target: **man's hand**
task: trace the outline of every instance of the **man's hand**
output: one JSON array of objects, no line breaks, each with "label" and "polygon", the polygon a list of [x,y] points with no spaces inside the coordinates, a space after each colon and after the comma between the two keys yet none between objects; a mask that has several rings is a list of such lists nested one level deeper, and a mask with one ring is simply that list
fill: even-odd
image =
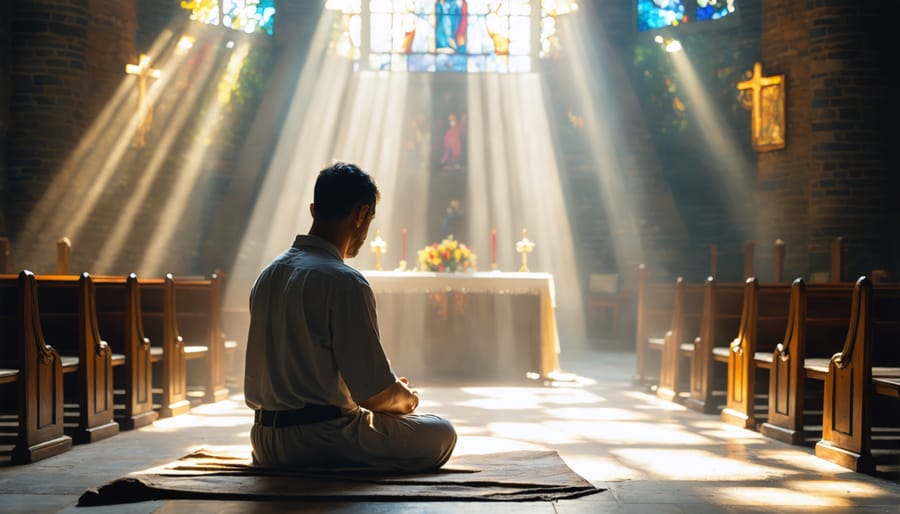
[{"label": "man's hand", "polygon": [[410,389],[408,385],[409,383],[407,377],[399,377],[395,383],[372,397],[360,403],[361,406],[372,411],[399,414],[408,414],[414,412],[419,403],[417,391]]}]

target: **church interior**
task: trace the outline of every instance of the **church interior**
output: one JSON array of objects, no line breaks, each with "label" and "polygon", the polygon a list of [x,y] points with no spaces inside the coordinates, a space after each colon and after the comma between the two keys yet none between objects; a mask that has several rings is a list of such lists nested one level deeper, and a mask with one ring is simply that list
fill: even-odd
[{"label": "church interior", "polygon": [[[900,502],[900,214],[899,96],[892,67],[899,52],[900,2],[865,0],[15,0],[0,7],[0,511],[233,512],[279,509],[302,512],[631,512],[896,511]],[[451,485],[380,478],[348,481],[192,470],[191,479],[166,487],[164,467],[197,450],[247,455],[254,416],[242,397],[249,292],[258,273],[313,223],[309,208],[318,171],[336,162],[352,162],[373,176],[381,195],[365,244],[348,264],[362,273],[374,292],[381,342],[396,374],[408,376],[423,396],[419,409],[450,419],[460,436],[453,458],[479,469],[442,475]],[[112,493],[100,486],[131,476],[147,477],[143,489]],[[568,482],[528,461],[549,453],[572,479]],[[500,476],[489,491],[477,478],[482,471]]]}]

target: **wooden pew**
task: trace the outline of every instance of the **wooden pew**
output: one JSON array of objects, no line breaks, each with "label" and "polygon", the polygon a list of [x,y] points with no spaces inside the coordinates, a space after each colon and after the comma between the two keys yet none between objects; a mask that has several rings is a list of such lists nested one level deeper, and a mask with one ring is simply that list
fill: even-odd
[{"label": "wooden pew", "polygon": [[694,341],[700,334],[700,328],[704,296],[704,284],[686,283],[680,276],[675,283],[671,321],[663,339],[659,384],[657,390],[657,396],[662,399],[673,400],[678,400],[681,393],[687,389],[682,379],[682,370],[686,357],[690,357],[694,351]]},{"label": "wooden pew", "polygon": [[208,278],[198,278],[180,277],[175,279],[175,300],[178,331],[185,341],[185,358],[189,361],[202,359],[203,367],[197,366],[203,390],[203,401],[211,403],[220,401],[228,397],[228,390],[225,384],[224,368],[226,347],[226,339],[222,330],[221,315],[221,282],[218,274],[214,273]]},{"label": "wooden pew", "polygon": [[[806,366],[811,377],[824,379],[824,396],[822,426],[822,438],[816,445],[817,456],[856,471],[874,472],[876,463],[872,453],[873,424],[877,414],[874,410],[875,394],[900,399],[900,284],[881,284],[874,286],[869,278],[861,277],[854,285],[849,325],[842,349],[830,358],[824,370],[819,366]],[[895,401],[884,413],[893,414],[890,428],[895,434],[900,425],[897,415],[897,405]]]},{"label": "wooden pew", "polygon": [[151,341],[151,357],[154,392],[158,397],[154,402],[160,417],[170,417],[187,412],[191,406],[187,398],[184,340],[179,333],[176,315],[175,294],[175,280],[169,273],[163,278],[139,278],[142,324],[145,336]]},{"label": "wooden pew", "polygon": [[12,464],[30,463],[65,452],[72,447],[72,438],[64,434],[64,413],[62,359],[56,349],[45,345],[39,314],[37,287],[34,275],[28,271],[23,271],[17,275],[0,275],[0,369],[0,386],[4,392],[11,389],[10,394],[3,394],[3,406],[13,408],[16,412],[17,427],[12,457]]},{"label": "wooden pew", "polygon": [[634,380],[640,383],[646,383],[657,378],[649,376],[649,369],[659,369],[654,364],[659,361],[659,354],[652,351],[650,347],[662,348],[665,335],[671,322],[675,287],[675,283],[667,283],[651,282],[648,269],[643,264],[639,266],[638,277],[636,323],[635,349],[637,365]]},{"label": "wooden pew", "polygon": [[100,338],[96,312],[95,289],[92,277],[86,272],[79,276],[43,275],[36,276],[41,303],[40,317],[45,340],[59,351],[63,360],[63,374],[74,375],[65,389],[66,403],[78,404],[77,423],[72,428],[75,443],[92,442],[117,434],[120,426],[114,421],[113,382],[113,366],[123,365],[126,357],[122,354],[114,355],[107,343]]},{"label": "wooden pew", "polygon": [[[721,282],[712,275],[707,279],[703,295],[703,302],[698,336],[692,341],[685,340],[680,346],[680,355],[689,359],[691,366],[688,393],[685,405],[695,410],[710,413],[715,412],[719,409],[720,401],[713,401],[713,396],[726,390],[725,379],[727,375],[728,349],[735,336],[739,334],[742,317],[746,284],[742,282]],[[774,244],[774,263],[773,278],[776,283],[781,281],[784,266],[785,244],[783,240],[777,238]],[[752,274],[755,245],[754,241],[746,241],[742,249],[744,260],[744,276],[749,278]],[[724,368],[717,373],[717,367]]]},{"label": "wooden pew", "polygon": [[758,357],[771,359],[757,366],[768,366],[769,372],[767,421],[760,426],[760,432],[769,437],[793,444],[801,444],[806,438],[804,416],[807,402],[816,408],[821,405],[821,391],[817,389],[807,391],[807,369],[811,366],[821,368],[827,365],[827,359],[840,349],[845,337],[849,321],[853,286],[849,284],[806,284],[803,279],[796,279],[791,287],[790,302],[787,327],[782,341],[776,345],[772,354]]},{"label": "wooden pew", "polygon": [[694,410],[709,413],[715,412],[719,407],[713,396],[717,390],[724,390],[725,370],[716,371],[717,362],[714,358],[714,348],[727,348],[730,342],[739,332],[743,309],[744,291],[744,283],[719,283],[714,277],[709,277],[705,284],[699,337],[692,344],[691,367],[689,386],[689,396],[684,405]]},{"label": "wooden pew", "polygon": [[116,417],[122,429],[132,429],[150,424],[158,417],[153,409],[151,354],[150,340],[144,336],[142,321],[140,284],[135,274],[124,276],[93,276],[99,332],[110,346],[114,354],[124,354],[125,364],[114,371],[114,384],[117,389],[123,391],[124,412]]},{"label": "wooden pew", "polygon": [[717,346],[712,349],[714,361],[727,364],[726,397],[726,405],[721,414],[723,421],[746,428],[756,427],[756,411],[757,372],[759,368],[766,369],[770,366],[772,352],[776,344],[784,336],[787,325],[790,301],[790,285],[770,283],[762,284],[755,278],[750,278],[745,282],[740,325],[736,336],[727,347]]}]

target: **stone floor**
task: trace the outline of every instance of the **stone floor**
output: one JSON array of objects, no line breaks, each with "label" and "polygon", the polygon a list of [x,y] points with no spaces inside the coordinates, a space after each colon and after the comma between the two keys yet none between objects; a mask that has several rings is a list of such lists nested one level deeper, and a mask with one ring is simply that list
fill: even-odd
[{"label": "stone floor", "polygon": [[238,396],[218,404],[198,406],[183,416],[158,421],[152,426],[116,436],[28,466],[0,466],[0,512],[193,512],[338,512],[383,513],[392,512],[591,513],[694,513],[795,511],[810,512],[900,512],[900,481],[855,473],[816,458],[811,448],[791,446],[766,439],[759,434],[721,423],[717,416],[700,414],[661,400],[631,383],[634,354],[587,352],[561,355],[563,370],[572,375],[554,383],[480,384],[431,383],[419,386],[423,400],[419,410],[444,415],[454,423],[460,436],[456,454],[485,453],[518,449],[556,449],[571,468],[607,492],[553,503],[474,503],[452,502],[412,503],[300,503],[288,504],[205,501],[156,501],[100,508],[74,507],[81,492],[127,474],[169,462],[197,448],[246,448],[252,417]]}]

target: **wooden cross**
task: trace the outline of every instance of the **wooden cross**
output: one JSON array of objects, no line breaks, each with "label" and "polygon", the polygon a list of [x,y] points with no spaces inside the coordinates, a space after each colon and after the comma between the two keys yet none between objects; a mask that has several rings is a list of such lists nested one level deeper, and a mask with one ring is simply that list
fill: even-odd
[{"label": "wooden cross", "polygon": [[372,251],[375,255],[375,270],[382,270],[381,257],[385,252],[387,248],[387,244],[380,235],[380,230],[376,230],[376,234],[374,240],[370,243],[370,247]]},{"label": "wooden cross", "polygon": [[529,270],[527,266],[527,254],[532,252],[535,245],[532,241],[528,239],[526,229],[522,229],[522,239],[516,243],[516,251],[522,255],[522,263],[519,272],[528,272]]},{"label": "wooden cross", "polygon": [[150,67],[151,58],[146,54],[141,54],[137,65],[131,64],[126,64],[126,74],[137,75],[138,85],[138,115],[142,118],[138,126],[133,143],[134,147],[143,147],[145,143],[145,135],[149,130],[152,123],[152,108],[147,99],[148,79],[153,78],[158,79],[161,75],[161,71]]},{"label": "wooden cross", "polygon": [[752,76],[747,80],[739,82],[736,86],[738,90],[750,90],[752,102],[751,127],[754,148],[758,151],[763,151],[781,148],[785,147],[784,132],[784,75],[779,75],[767,77],[762,77],[762,67],[760,62],[755,62]]}]

